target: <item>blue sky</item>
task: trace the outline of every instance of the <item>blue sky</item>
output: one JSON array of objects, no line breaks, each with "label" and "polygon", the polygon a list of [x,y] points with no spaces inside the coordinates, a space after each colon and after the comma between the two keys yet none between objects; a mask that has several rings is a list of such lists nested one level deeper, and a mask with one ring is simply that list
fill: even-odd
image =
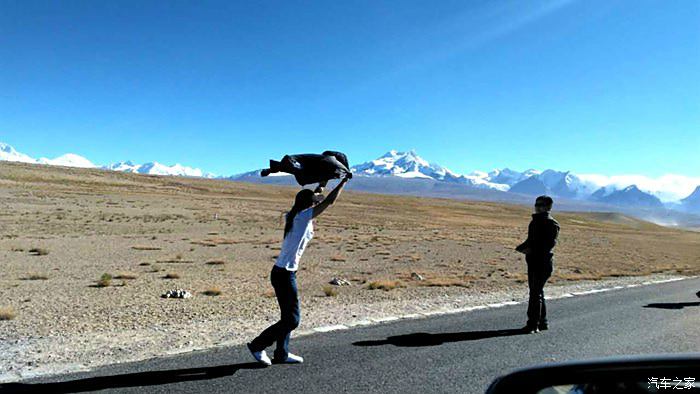
[{"label": "blue sky", "polygon": [[459,173],[496,168],[552,168],[582,173],[659,175],[672,173],[697,177],[700,163],[700,4],[696,1],[428,1],[367,1],[144,2],[22,1],[0,3],[0,140],[34,157],[76,152],[99,164],[123,160],[177,162],[225,175],[265,166],[267,159],[293,153],[343,150],[356,163],[374,158],[391,149],[412,150]]}]

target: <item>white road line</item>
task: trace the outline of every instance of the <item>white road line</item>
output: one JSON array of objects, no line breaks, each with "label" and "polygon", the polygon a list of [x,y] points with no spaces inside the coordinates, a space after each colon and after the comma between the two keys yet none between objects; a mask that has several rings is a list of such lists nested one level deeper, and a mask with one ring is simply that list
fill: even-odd
[{"label": "white road line", "polygon": [[400,317],[396,316],[387,316],[389,317],[371,318],[369,319],[372,321],[378,323],[382,323],[387,322],[396,321],[400,319]]},{"label": "white road line", "polygon": [[574,297],[574,294],[570,293],[565,293],[558,296],[554,297],[551,298],[554,299],[567,298]]},{"label": "white road line", "polygon": [[327,332],[341,330],[348,329],[348,327],[344,325],[329,325],[331,326],[326,326],[318,327],[314,328],[314,331],[319,332]]}]

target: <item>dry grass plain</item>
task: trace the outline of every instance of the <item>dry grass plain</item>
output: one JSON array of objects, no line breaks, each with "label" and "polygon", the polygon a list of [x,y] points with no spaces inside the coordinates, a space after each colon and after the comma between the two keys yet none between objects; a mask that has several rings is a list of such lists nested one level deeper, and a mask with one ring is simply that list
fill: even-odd
[{"label": "dry grass plain", "polygon": [[[230,320],[257,322],[254,329],[274,317],[275,304],[267,276],[280,247],[283,212],[289,208],[296,189],[211,180],[148,176],[92,170],[0,163],[0,309],[4,310],[0,325],[4,339],[63,335],[92,336],[102,333]],[[298,278],[304,315],[338,305],[361,305],[527,287],[523,257],[512,250],[525,236],[530,213],[527,207],[490,203],[366,194],[346,192],[332,209],[316,221],[316,235],[302,261]],[[612,213],[553,213],[562,225],[553,283],[661,273],[700,274],[700,233],[665,228]],[[190,290],[195,297],[185,300],[161,299],[162,292],[178,288]],[[334,276],[349,280],[350,286],[326,286]],[[412,278],[415,271],[423,280]]]}]

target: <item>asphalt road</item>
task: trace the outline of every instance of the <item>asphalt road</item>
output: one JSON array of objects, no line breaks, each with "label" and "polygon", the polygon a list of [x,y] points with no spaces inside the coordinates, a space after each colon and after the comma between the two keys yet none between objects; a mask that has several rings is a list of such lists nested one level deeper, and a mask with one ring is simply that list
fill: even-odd
[{"label": "asphalt road", "polygon": [[325,393],[332,392],[439,392],[482,393],[494,378],[513,369],[538,363],[626,354],[700,352],[700,300],[695,294],[700,288],[700,278],[555,300],[548,302],[551,330],[538,334],[524,335],[515,330],[523,325],[526,305],[519,305],[413,320],[405,320],[374,326],[301,337],[292,341],[292,350],[306,358],[304,365],[274,365],[268,368],[257,368],[244,346],[239,346],[134,363],[102,367],[94,371],[26,381],[18,384],[0,385],[0,391],[17,392],[45,391],[50,392],[98,391],[166,393],[279,392]]}]

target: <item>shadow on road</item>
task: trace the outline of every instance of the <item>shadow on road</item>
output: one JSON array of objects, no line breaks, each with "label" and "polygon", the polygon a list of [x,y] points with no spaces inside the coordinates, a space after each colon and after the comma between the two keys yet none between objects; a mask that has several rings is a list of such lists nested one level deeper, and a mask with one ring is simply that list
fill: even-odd
[{"label": "shadow on road", "polygon": [[149,386],[160,385],[181,382],[213,379],[232,375],[237,371],[243,369],[256,369],[265,367],[257,363],[241,363],[241,364],[196,368],[173,370],[142,372],[118,375],[93,377],[62,382],[42,383],[14,383],[0,384],[0,393],[68,393],[92,391],[119,388]]},{"label": "shadow on road", "polygon": [[678,310],[682,309],[686,307],[695,307],[700,306],[700,302],[682,302],[680,303],[655,303],[649,304],[644,306],[644,308],[648,308],[669,309]]},{"label": "shadow on road", "polygon": [[383,340],[358,341],[352,344],[356,346],[372,346],[391,345],[405,347],[435,346],[448,342],[470,341],[498,337],[511,336],[525,334],[522,329],[506,329],[502,330],[478,331],[434,334],[426,333],[416,333],[389,337]]}]

